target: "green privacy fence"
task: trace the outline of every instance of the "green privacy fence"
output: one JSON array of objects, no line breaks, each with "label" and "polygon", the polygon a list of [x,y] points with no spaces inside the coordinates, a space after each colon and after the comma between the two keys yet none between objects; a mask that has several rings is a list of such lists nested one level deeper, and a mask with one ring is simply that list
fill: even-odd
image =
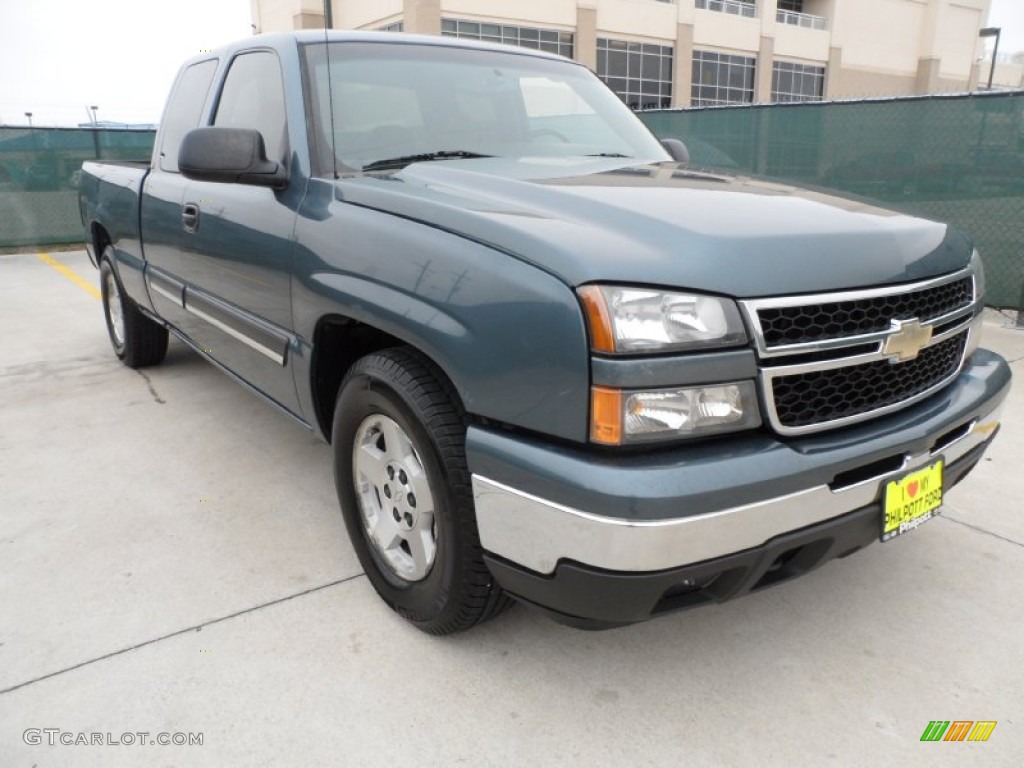
[{"label": "green privacy fence", "polygon": [[[765,175],[790,182],[833,189],[876,200],[889,207],[954,224],[973,236],[985,260],[988,276],[988,301],[991,306],[1024,309],[1024,91],[1001,93],[846,102],[789,104],[647,112],[640,115],[658,135],[684,138],[694,166]],[[19,128],[0,127],[0,247],[80,242],[82,238],[76,190],[81,161],[96,158],[138,160],[150,157],[155,134],[150,130]]]},{"label": "green privacy fence", "polygon": [[1011,92],[847,102],[787,104],[645,112],[640,116],[659,137],[682,137],[691,152],[691,166],[764,175],[802,185],[839,190],[912,214],[951,223],[972,235],[986,265],[989,306],[1024,309],[1024,91]]},{"label": "green privacy fence", "polygon": [[79,242],[84,238],[78,211],[77,187],[82,161],[99,158],[114,160],[149,160],[156,132],[149,130],[0,127],[0,247]]}]

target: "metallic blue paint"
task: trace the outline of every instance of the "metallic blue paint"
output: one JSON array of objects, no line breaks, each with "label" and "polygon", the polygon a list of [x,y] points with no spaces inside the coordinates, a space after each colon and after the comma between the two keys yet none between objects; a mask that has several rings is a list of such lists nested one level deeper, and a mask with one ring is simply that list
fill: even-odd
[{"label": "metallic blue paint", "polygon": [[546,270],[570,285],[597,282],[641,283],[689,289],[743,298],[867,287],[928,278],[965,267],[973,250],[968,238],[943,224],[922,220],[822,193],[744,177],[712,176],[681,171],[674,162],[631,168],[585,158],[574,164],[496,158],[415,164],[387,176],[362,175],[339,181],[339,196],[346,202],[400,215],[487,244]]},{"label": "metallic blue paint", "polygon": [[511,435],[477,427],[470,428],[466,443],[469,468],[473,473],[564,506],[607,517],[637,520],[674,519],[749,504],[831,483],[838,474],[884,459],[929,451],[938,436],[995,408],[1009,394],[1010,369],[1000,356],[979,349],[954,383],[928,400],[887,417],[853,427],[808,438],[783,440],[767,433],[751,433],[699,441],[658,451],[628,454],[556,445],[538,438]]},{"label": "metallic blue paint", "polygon": [[[586,441],[589,400],[589,362],[587,337],[577,299],[570,288],[553,277],[507,255],[441,230],[428,229],[413,221],[336,201],[331,182],[313,181],[296,225],[292,293],[295,330],[306,346],[312,341],[317,322],[326,315],[340,315],[375,327],[409,343],[433,359],[452,380],[470,413],[571,440]],[[297,369],[297,380],[306,374]]]}]

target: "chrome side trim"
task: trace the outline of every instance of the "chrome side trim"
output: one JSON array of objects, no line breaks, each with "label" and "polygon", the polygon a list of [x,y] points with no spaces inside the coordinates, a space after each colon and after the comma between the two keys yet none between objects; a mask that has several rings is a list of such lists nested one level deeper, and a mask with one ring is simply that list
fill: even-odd
[{"label": "chrome side trim", "polygon": [[149,287],[151,291],[160,295],[172,301],[179,307],[185,308],[184,306],[181,295],[175,295],[168,290],[157,284],[152,281],[149,282]]},{"label": "chrome side trim", "polygon": [[170,300],[179,308],[184,308],[184,283],[169,276],[150,264],[145,266],[145,277],[147,285],[150,291]]},{"label": "chrome side trim", "polygon": [[[541,574],[552,574],[561,559],[616,571],[645,572],[692,564],[759,546],[775,537],[858,509],[874,502],[888,481],[935,460],[930,452],[905,457],[902,468],[835,492],[823,485],[758,502],[691,517],[652,521],[603,517],[549,501],[474,473],[472,480],[480,540],[484,549]],[[948,465],[988,439],[998,424],[1000,407],[975,423],[969,434],[939,452]]]},{"label": "chrome side trim", "polygon": [[[150,291],[168,299],[177,306],[210,324],[281,366],[285,365],[286,355],[290,340],[286,334],[249,318],[239,311],[217,302],[214,298],[206,295],[201,291],[193,288],[150,267],[147,273],[148,286]],[[238,324],[251,329],[250,334],[212,314],[218,310],[230,318],[234,318]],[[275,349],[252,335],[264,336],[268,343],[278,343],[279,348]],[[211,310],[206,312],[198,306],[201,302]]]},{"label": "chrome side trim", "polygon": [[227,324],[195,307],[186,303],[186,310],[214,326],[278,364],[283,366],[285,362],[285,356],[267,347]]}]

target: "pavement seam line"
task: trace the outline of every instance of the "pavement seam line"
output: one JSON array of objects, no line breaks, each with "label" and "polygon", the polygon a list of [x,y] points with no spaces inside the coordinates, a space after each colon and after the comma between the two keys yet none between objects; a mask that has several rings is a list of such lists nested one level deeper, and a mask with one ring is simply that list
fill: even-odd
[{"label": "pavement seam line", "polygon": [[1024,547],[1024,543],[1015,540],[993,532],[959,519],[950,516],[949,514],[944,513],[939,516],[939,519],[945,519],[976,531],[996,538],[1003,541],[1019,547]]},{"label": "pavement seam line", "polygon": [[97,299],[101,299],[101,293],[98,288],[81,276],[62,263],[58,261],[45,252],[39,252],[36,255],[41,261],[54,269],[75,284]]},{"label": "pavement seam line", "polygon": [[352,581],[364,575],[362,572],[273,600],[223,616],[121,649],[79,663],[26,681],[4,689],[0,689],[0,695],[10,693],[22,688],[129,652],[214,625],[269,607]]}]

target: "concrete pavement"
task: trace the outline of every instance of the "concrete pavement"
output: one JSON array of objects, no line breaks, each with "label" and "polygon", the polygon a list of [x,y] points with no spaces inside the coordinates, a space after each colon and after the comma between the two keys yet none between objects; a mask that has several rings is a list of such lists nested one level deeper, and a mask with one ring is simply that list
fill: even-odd
[{"label": "concrete pavement", "polygon": [[[949,495],[944,515],[906,536],[829,565],[799,580],[726,604],[672,615],[635,627],[601,633],[571,631],[521,608],[467,634],[442,640],[425,636],[395,617],[372,592],[348,543],[332,486],[329,449],[174,341],[164,365],[133,373],[110,352],[98,300],[33,254],[0,257],[0,766],[373,766],[377,765],[798,766],[1019,765],[1024,751],[1024,461],[1024,398],[1018,377],[997,443],[976,471]],[[921,733],[933,719],[998,721],[986,743],[921,743]],[[24,743],[27,728],[110,736],[148,732],[142,744],[53,745]],[[991,322],[984,343],[1012,360],[1016,376],[1024,376],[1024,333]],[[81,251],[52,257],[94,284],[97,275]],[[202,734],[202,745],[150,745],[159,734]]]}]

